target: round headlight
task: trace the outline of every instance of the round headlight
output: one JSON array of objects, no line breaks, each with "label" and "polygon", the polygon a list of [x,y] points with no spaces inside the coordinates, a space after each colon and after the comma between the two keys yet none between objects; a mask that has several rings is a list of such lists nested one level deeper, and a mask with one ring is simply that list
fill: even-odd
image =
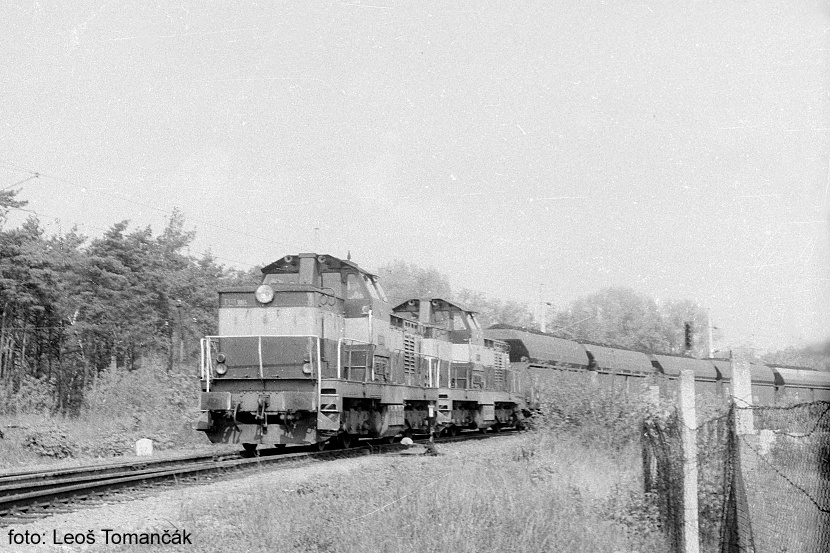
[{"label": "round headlight", "polygon": [[226,356],[225,354],[220,352],[220,353],[217,354],[216,359],[217,363],[224,363],[226,360]]},{"label": "round headlight", "polygon": [[255,296],[257,301],[262,304],[266,304],[272,301],[274,297],[274,291],[268,284],[263,284],[256,289]]},{"label": "round headlight", "polygon": [[227,366],[222,363],[220,363],[216,365],[216,372],[218,375],[222,375],[226,374],[227,370]]}]

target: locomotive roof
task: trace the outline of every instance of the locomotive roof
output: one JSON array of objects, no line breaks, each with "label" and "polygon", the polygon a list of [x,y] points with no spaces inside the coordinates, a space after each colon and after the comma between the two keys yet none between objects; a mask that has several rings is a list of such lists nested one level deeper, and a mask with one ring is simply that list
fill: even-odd
[{"label": "locomotive roof", "polygon": [[361,268],[350,260],[344,260],[328,254],[304,253],[286,255],[267,265],[260,270],[264,274],[269,274],[285,268],[287,261],[293,257],[300,258],[305,258],[312,257],[324,260],[327,266],[336,269],[343,267],[348,267],[354,269],[359,272],[376,278],[376,275]]}]

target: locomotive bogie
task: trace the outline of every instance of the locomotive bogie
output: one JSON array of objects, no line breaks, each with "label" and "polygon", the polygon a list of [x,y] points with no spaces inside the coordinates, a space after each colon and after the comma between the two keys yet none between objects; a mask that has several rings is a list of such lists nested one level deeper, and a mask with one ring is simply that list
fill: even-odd
[{"label": "locomotive bogie", "polygon": [[251,413],[238,413],[235,421],[232,413],[220,413],[212,412],[211,428],[206,433],[212,443],[220,443],[241,444],[246,443],[270,446],[293,444],[313,444],[330,438],[332,434],[324,435],[317,430],[316,413],[305,413],[295,414],[288,423],[282,422],[279,416],[267,416],[267,421],[254,419]]}]

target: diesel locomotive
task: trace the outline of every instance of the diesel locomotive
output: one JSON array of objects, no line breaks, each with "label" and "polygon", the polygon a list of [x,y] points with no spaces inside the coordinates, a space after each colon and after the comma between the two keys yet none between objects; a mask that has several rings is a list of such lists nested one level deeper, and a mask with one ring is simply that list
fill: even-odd
[{"label": "diesel locomotive", "polygon": [[507,343],[484,337],[473,312],[442,298],[413,298],[396,305],[390,305],[376,276],[362,269],[353,262],[326,255],[303,253],[283,257],[263,268],[261,284],[220,290],[219,296],[218,334],[201,339],[201,416],[196,425],[213,442],[241,444],[250,451],[259,445],[316,444],[321,448],[332,442],[347,447],[360,437],[385,438],[429,431],[454,433],[463,428],[486,430],[521,425],[525,408],[515,373],[510,367]]},{"label": "diesel locomotive", "polygon": [[[240,444],[251,452],[259,445],[314,444],[321,448],[332,442],[347,448],[360,438],[388,438],[415,433],[455,433],[461,429],[495,429],[523,426],[525,417],[538,405],[538,390],[555,384],[556,375],[564,371],[590,373],[595,383],[631,392],[658,379],[669,393],[684,369],[693,370],[698,392],[727,396],[731,375],[730,361],[646,353],[568,340],[528,329],[497,325],[482,331],[473,311],[442,298],[413,298],[393,306],[389,303],[377,277],[351,262],[328,255],[307,253],[285,256],[263,268],[261,284],[224,289],[219,292],[218,334],[201,339],[201,415],[195,426],[213,442]],[[830,373],[793,368],[751,364],[754,403],[761,404],[830,400]]]}]

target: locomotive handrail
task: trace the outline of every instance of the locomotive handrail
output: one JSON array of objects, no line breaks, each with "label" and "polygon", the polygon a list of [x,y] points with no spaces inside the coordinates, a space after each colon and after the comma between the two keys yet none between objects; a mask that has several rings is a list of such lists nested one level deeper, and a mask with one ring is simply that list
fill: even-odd
[{"label": "locomotive handrail", "polygon": [[[371,346],[372,344],[369,342],[361,340],[342,337],[338,339],[337,348],[337,378],[340,379],[341,378],[342,360],[342,347],[343,343],[347,341],[354,344],[355,343],[367,345]],[[374,371],[374,367],[372,364],[372,372]],[[374,373],[371,378],[374,380]]]},{"label": "locomotive handrail", "polygon": [[321,340],[319,335],[303,334],[262,334],[258,335],[218,335],[206,336],[200,340],[202,352],[201,360],[202,362],[201,373],[206,382],[206,392],[210,392],[210,386],[212,361],[210,343],[215,340],[230,338],[258,338],[258,349],[260,378],[264,380],[264,370],[262,356],[262,338],[311,338],[316,341],[317,367],[317,404],[319,409],[320,404],[322,371]]},{"label": "locomotive handrail", "polygon": [[[428,379],[428,387],[433,388],[439,387],[440,377],[440,358],[436,356],[416,352],[412,354],[416,359],[428,360],[428,366],[427,373]],[[375,345],[363,340],[348,338],[339,338],[337,344],[337,379],[342,378],[342,345],[347,342],[354,344],[358,344],[370,346]],[[371,380],[375,379],[374,370],[374,362],[366,367],[370,368],[371,376]],[[405,351],[396,349],[392,352],[402,353]],[[435,361],[435,366],[432,365]],[[369,362],[367,357],[367,364]]]}]

